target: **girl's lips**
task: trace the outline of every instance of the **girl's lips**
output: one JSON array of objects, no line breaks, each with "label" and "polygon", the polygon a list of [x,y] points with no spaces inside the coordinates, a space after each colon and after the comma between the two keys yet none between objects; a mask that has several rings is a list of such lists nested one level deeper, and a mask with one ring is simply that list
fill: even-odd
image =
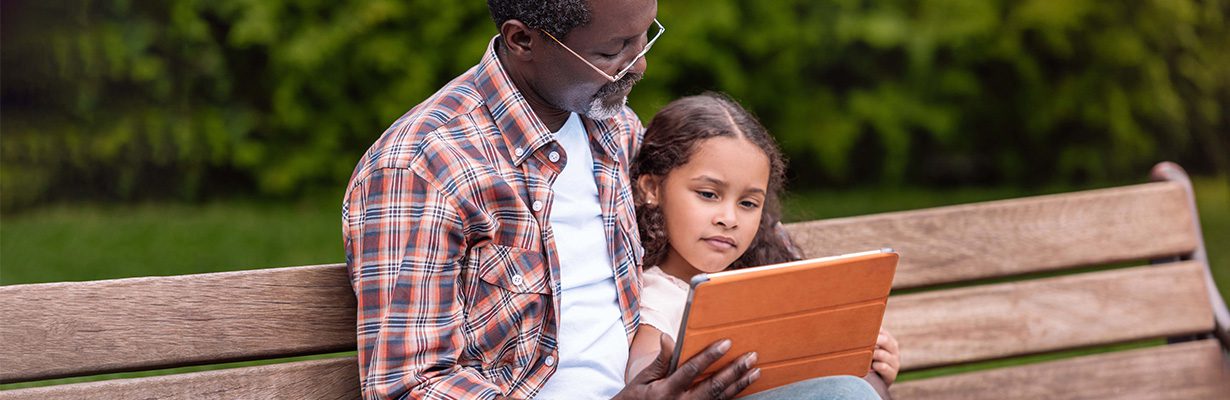
[{"label": "girl's lips", "polygon": [[736,247],[733,241],[729,239],[718,237],[712,237],[710,238],[701,239],[708,245],[716,250],[722,251],[726,251],[735,249]]}]

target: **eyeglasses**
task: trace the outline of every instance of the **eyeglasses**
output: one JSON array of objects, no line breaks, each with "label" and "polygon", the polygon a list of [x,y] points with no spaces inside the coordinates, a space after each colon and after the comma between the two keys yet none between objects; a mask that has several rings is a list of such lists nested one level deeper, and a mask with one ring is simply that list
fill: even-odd
[{"label": "eyeglasses", "polygon": [[643,49],[628,65],[623,68],[615,75],[610,75],[593,64],[564,44],[550,33],[545,30],[541,31],[569,52],[585,63],[594,70],[612,82],[618,81],[648,52],[655,42],[665,30],[662,24],[655,18],[653,21],[657,28],[656,34],[652,26],[645,34],[651,37]]}]

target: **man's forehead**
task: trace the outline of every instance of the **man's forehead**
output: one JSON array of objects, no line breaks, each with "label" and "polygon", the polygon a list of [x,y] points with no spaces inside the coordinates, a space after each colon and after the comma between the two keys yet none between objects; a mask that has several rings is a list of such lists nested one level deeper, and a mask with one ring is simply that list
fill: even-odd
[{"label": "man's forehead", "polygon": [[618,38],[635,36],[641,34],[657,15],[657,0],[592,0],[589,2],[591,13],[590,22],[575,29],[596,40],[614,40]]}]

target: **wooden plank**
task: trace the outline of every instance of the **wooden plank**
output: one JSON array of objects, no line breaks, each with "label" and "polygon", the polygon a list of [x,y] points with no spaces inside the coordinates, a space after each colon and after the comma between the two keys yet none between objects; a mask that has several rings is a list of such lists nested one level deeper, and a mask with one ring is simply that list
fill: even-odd
[{"label": "wooden plank", "polygon": [[906,382],[894,385],[890,390],[893,397],[900,400],[1025,399],[1230,399],[1230,369],[1221,349],[1215,339],[1081,357],[1071,359]]},{"label": "wooden plank", "polygon": [[307,361],[153,377],[114,380],[6,391],[0,391],[0,400],[83,399],[87,398],[108,399],[333,399],[355,399],[360,397],[357,360],[353,357]]},{"label": "wooden plank", "polygon": [[1211,332],[1213,325],[1212,313],[1206,296],[1200,262],[1183,262],[1172,264],[1131,268],[974,287],[945,290],[890,297],[884,324],[900,341],[902,370],[908,370],[1137,340]]},{"label": "wooden plank", "polygon": [[955,206],[790,224],[785,227],[806,255],[815,257],[891,247],[902,255],[894,284],[894,288],[905,288],[1131,260],[1139,260],[1192,253],[1200,243],[1184,189],[1178,182],[1158,182],[1132,186]]},{"label": "wooden plank", "polygon": [[355,316],[356,302],[343,264],[205,274],[10,286],[0,287],[0,331],[0,383],[198,364],[355,350]]}]

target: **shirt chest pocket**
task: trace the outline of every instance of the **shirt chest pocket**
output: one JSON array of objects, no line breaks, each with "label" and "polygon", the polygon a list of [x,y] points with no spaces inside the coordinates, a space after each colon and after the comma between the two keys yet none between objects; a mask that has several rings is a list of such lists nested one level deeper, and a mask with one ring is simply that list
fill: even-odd
[{"label": "shirt chest pocket", "polygon": [[466,303],[466,332],[470,342],[469,350],[487,370],[502,371],[515,377],[532,360],[541,335],[546,326],[547,318],[552,303],[548,265],[540,253],[530,250],[515,247],[492,244],[478,248],[471,262],[478,279],[470,282],[470,299]]},{"label": "shirt chest pocket", "polygon": [[491,244],[480,249],[478,271],[482,283],[500,288],[510,293],[521,294],[550,294],[549,267],[540,253],[530,250],[516,247]]}]

